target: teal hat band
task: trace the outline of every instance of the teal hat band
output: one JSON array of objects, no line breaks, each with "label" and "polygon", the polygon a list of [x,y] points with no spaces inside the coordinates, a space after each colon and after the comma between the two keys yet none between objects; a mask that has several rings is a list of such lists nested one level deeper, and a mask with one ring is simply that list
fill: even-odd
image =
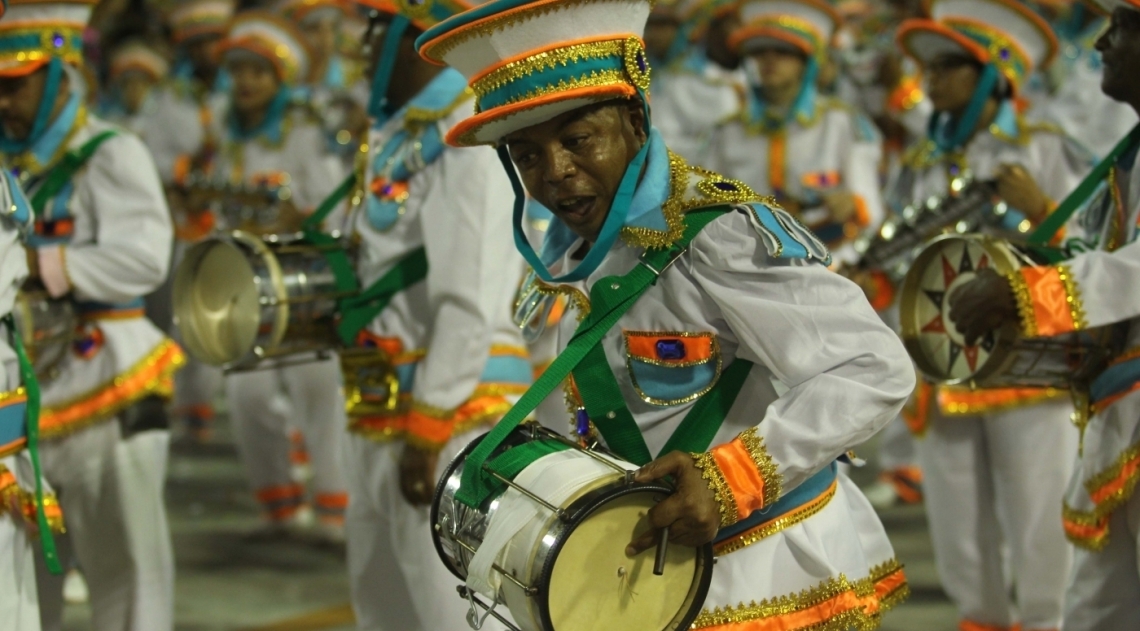
[{"label": "teal hat band", "polygon": [[641,41],[636,38],[602,40],[555,48],[500,66],[471,82],[471,87],[476,96],[476,112],[483,112],[499,107],[576,89],[612,85],[631,84],[643,91],[649,88],[649,64]]}]

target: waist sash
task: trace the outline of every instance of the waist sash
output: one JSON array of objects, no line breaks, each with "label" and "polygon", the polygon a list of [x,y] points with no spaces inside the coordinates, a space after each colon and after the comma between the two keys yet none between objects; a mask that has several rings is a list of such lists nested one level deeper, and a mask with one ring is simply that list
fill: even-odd
[{"label": "waist sash", "polygon": [[1089,391],[1089,399],[1094,409],[1102,409],[1123,397],[1134,390],[1140,389],[1140,356],[1134,356],[1109,366],[1091,383]]},{"label": "waist sash", "polygon": [[0,394],[0,458],[17,452],[25,448],[27,440],[27,420],[26,416],[27,398],[25,390],[21,389]]},{"label": "waist sash", "polygon": [[[753,513],[731,526],[719,530],[713,543],[717,554],[724,554],[738,549],[805,519],[823,507],[833,494],[838,475],[836,462],[832,463],[818,472],[774,503]],[[751,539],[748,541],[733,542],[736,538]]]}]

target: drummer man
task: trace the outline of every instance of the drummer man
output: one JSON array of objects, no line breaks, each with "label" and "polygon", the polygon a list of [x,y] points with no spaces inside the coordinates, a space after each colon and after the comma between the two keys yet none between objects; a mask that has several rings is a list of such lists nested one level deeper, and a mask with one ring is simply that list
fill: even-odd
[{"label": "drummer man", "polygon": [[[78,334],[53,379],[42,384],[41,456],[45,478],[56,488],[69,519],[68,538],[89,583],[94,629],[169,631],[173,626],[173,556],[162,496],[166,438],[162,423],[163,399],[171,394],[173,373],[185,361],[179,348],[144,317],[141,296],[155,289],[166,276],[170,255],[172,228],[160,181],[144,144],[128,132],[112,126],[87,111],[82,65],[83,33],[93,2],[11,2],[0,26],[0,155],[24,184],[36,215],[35,232],[29,241],[29,268],[53,297],[70,300],[81,320]],[[63,609],[62,577],[49,574],[42,563],[37,572],[41,618],[45,628],[60,629]]]},{"label": "drummer man", "polygon": [[[511,248],[508,209],[513,198],[510,183],[490,149],[464,151],[445,146],[442,135],[469,113],[473,100],[461,73],[424,62],[415,53],[414,38],[438,22],[471,7],[463,1],[443,0],[428,4],[431,10],[410,15],[396,12],[406,3],[360,0],[374,11],[371,40],[372,126],[364,168],[363,198],[352,214],[349,229],[361,242],[356,274],[364,288],[426,261],[419,274],[404,272],[405,281],[386,308],[373,315],[356,337],[358,346],[377,349],[376,360],[394,362],[399,384],[396,400],[360,385],[368,366],[344,364],[351,402],[348,451],[350,502],[347,521],[349,571],[353,605],[360,630],[440,631],[465,629],[466,602],[455,596],[455,580],[439,561],[431,539],[428,507],[441,472],[461,449],[501,417],[530,383],[532,371],[521,336],[510,318],[511,298],[521,278],[522,264]],[[396,58],[386,65],[380,55],[392,39]]]},{"label": "drummer man", "polygon": [[[277,218],[236,227],[262,233],[283,233],[297,231],[301,218],[319,204],[344,177],[339,162],[331,154],[320,124],[306,107],[292,105],[291,90],[308,71],[308,52],[293,24],[275,14],[257,10],[238,13],[219,47],[232,82],[230,108],[216,123],[213,134],[220,139],[220,150],[211,166],[212,176],[235,186],[259,188],[284,200],[276,204]],[[307,526],[308,502],[303,488],[291,477],[289,423],[302,431],[313,469],[311,506],[317,514],[316,535],[331,542],[342,542],[347,494],[338,451],[346,420],[336,359],[313,359],[306,363],[229,374],[225,378],[226,394],[244,467],[265,516],[262,534],[272,535]]]},{"label": "drummer man", "polygon": [[[963,628],[1046,630],[1059,628],[1064,587],[1072,553],[1054,516],[1070,471],[1065,463],[1077,449],[1077,432],[1069,421],[1073,408],[1067,392],[1050,389],[969,389],[941,387],[918,446],[937,568],[944,588],[957,607]],[[1029,125],[1018,116],[1014,100],[1029,74],[1049,63],[1058,45],[1048,25],[1021,2],[1010,0],[934,0],[931,19],[910,20],[900,25],[898,45],[922,66],[934,110],[927,138],[907,151],[896,189],[888,196],[898,208],[949,193],[952,180],[969,172],[980,180],[996,180],[999,195],[1012,210],[1005,215],[1004,233],[1021,234],[1048,215],[1090,167],[1090,155],[1054,126]],[[959,361],[966,363],[976,348],[965,348]],[[971,264],[967,261],[953,261],[955,270]],[[1009,584],[1016,584],[1016,603],[1011,598]]]},{"label": "drummer man", "polygon": [[[694,546],[716,541],[717,560],[708,597],[692,628],[875,628],[882,613],[907,595],[906,581],[881,524],[866,500],[834,463],[850,448],[865,441],[896,414],[914,386],[913,369],[896,335],[880,321],[855,284],[827,270],[827,249],[788,215],[738,182],[691,166],[669,152],[650,123],[645,101],[650,72],[640,37],[652,3],[497,0],[428,30],[416,43],[422,56],[460,69],[476,96],[476,111],[448,132],[447,142],[460,146],[496,145],[510,175],[536,200],[554,213],[541,257],[515,239],[541,279],[533,282],[539,294],[568,295],[576,317],[561,318],[560,345],[571,348],[539,379],[528,401],[558,387],[570,359],[581,358],[568,394],[575,428],[586,442],[598,438],[625,460],[642,465],[639,482],[673,477],[678,491],[649,511],[649,522],[677,544]],[[597,318],[635,300],[596,346],[569,341],[579,319],[585,318],[582,331],[597,331]],[[674,435],[685,415],[707,395],[716,398],[699,425],[721,427],[714,436]],[[474,484],[460,486],[460,501],[478,502],[487,490],[479,466],[468,462]],[[626,555],[652,557],[658,534],[648,530],[630,542]],[[640,257],[665,257],[662,249],[692,241],[676,259],[638,263]],[[739,397],[727,416],[711,407],[728,408],[739,384]],[[512,423],[530,411],[524,406],[510,413]],[[672,437],[671,451],[658,454]]]},{"label": "drummer man", "polygon": [[[1063,628],[1067,631],[1132,629],[1140,618],[1140,551],[1140,498],[1134,493],[1140,469],[1140,353],[1140,295],[1133,280],[1140,275],[1140,170],[1137,166],[1140,134],[1133,131],[1108,158],[1109,171],[1096,170],[1089,180],[1098,186],[1079,213],[1065,225],[1066,245],[1075,256],[1061,265],[1025,268],[1006,277],[986,272],[951,296],[951,317],[969,340],[1008,322],[1019,322],[1025,335],[1051,336],[1124,322],[1126,349],[1088,388],[1092,417],[1083,428],[1082,449],[1064,498],[1063,525],[1066,536],[1077,546],[1074,567],[1066,596]],[[1112,12],[1111,25],[1095,44],[1104,59],[1103,92],[1140,112],[1140,1],[1106,0],[1100,6]],[[1061,453],[1046,458],[1048,466],[1059,467]]]},{"label": "drummer man", "polygon": [[[28,418],[26,382],[18,364],[17,353],[9,341],[12,332],[5,326],[0,337],[0,380],[4,380],[0,396],[0,497],[11,498],[0,509],[0,581],[5,587],[0,593],[0,611],[5,612],[7,628],[17,631],[39,631],[41,627],[35,576],[35,550],[44,540],[37,541],[35,470],[30,457],[27,432]],[[0,312],[6,319],[12,312],[18,289],[27,277],[27,260],[22,242],[34,225],[31,207],[11,175],[3,172],[0,176],[0,208],[12,209],[0,214]],[[54,531],[61,535],[63,523],[57,499],[44,485],[44,510]]]}]

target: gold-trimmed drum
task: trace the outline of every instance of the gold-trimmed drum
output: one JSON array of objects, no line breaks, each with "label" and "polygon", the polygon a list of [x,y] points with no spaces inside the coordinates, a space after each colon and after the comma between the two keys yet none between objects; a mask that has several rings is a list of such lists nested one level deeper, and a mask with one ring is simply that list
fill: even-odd
[{"label": "gold-trimmed drum", "polygon": [[[440,557],[452,573],[467,584],[459,589],[471,601],[468,622],[477,629],[489,606],[505,605],[515,622],[511,627],[525,631],[677,631],[688,629],[700,611],[712,580],[713,556],[711,544],[696,548],[672,544],[628,558],[623,550],[632,539],[649,528],[646,513],[673,490],[666,485],[633,483],[631,474],[637,467],[598,449],[586,449],[532,422],[516,428],[487,462],[508,449],[535,440],[563,442],[569,448],[538,459],[520,472],[504,491],[474,510],[456,499],[467,458],[483,438],[476,439],[451,462],[437,487],[431,511],[434,542]],[[487,605],[474,591],[487,595],[488,589],[471,589],[479,584],[492,586],[492,605]],[[474,574],[483,576],[481,583],[472,579]]]},{"label": "gold-trimmed drum", "polygon": [[1048,263],[1041,250],[978,234],[947,234],[931,240],[918,256],[903,282],[900,297],[900,317],[903,341],[920,372],[936,384],[987,387],[1046,387],[1066,389],[1075,384],[1085,384],[1103,369],[1119,345],[1121,336],[1118,327],[1105,327],[1056,336],[1027,338],[1023,336],[1017,323],[1010,323],[990,333],[973,345],[968,345],[949,317],[949,295],[974,278],[980,269],[990,268],[1001,274],[1011,273],[1024,266]]},{"label": "gold-trimmed drum", "polygon": [[175,273],[173,287],[174,317],[184,346],[193,357],[205,363],[233,369],[253,368],[264,359],[331,350],[338,346],[334,323],[338,300],[347,294],[338,292],[334,273],[325,254],[329,247],[310,244],[292,236],[272,235],[264,238],[242,231],[234,231],[207,239],[190,248]]},{"label": "gold-trimmed drum", "polygon": [[45,381],[53,378],[59,365],[67,356],[71,349],[78,321],[71,299],[52,299],[45,288],[34,284],[27,284],[17,294],[13,310],[15,325],[38,379]]}]

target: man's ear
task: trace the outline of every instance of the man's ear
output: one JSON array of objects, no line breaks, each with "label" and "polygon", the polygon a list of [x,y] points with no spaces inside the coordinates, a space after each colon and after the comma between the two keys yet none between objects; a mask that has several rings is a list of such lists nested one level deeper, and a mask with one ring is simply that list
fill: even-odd
[{"label": "man's ear", "polygon": [[631,99],[628,103],[627,109],[629,120],[634,132],[640,143],[646,143],[648,136],[648,122],[642,102],[637,99]]}]

